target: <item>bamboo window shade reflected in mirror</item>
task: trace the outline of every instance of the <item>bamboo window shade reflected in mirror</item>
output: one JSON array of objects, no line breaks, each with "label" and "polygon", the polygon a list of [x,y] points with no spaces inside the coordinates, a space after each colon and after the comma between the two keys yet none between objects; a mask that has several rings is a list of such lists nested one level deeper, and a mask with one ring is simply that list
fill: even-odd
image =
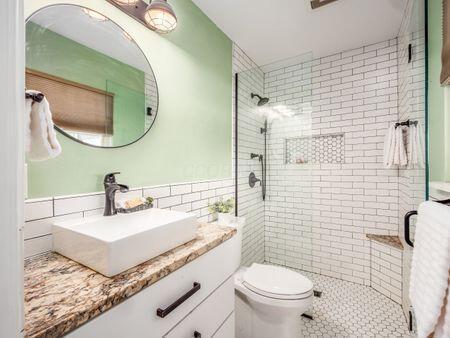
[{"label": "bamboo window shade reflected in mirror", "polygon": [[50,104],[53,118],[56,125],[67,131],[109,135],[113,135],[113,110],[114,94],[88,86],[38,71],[26,69],[26,84],[27,88],[37,90],[44,93]]},{"label": "bamboo window shade reflected in mirror", "polygon": [[443,34],[442,59],[442,67],[441,72],[440,81],[442,85],[450,85],[450,0],[443,0],[443,20],[442,24]]}]

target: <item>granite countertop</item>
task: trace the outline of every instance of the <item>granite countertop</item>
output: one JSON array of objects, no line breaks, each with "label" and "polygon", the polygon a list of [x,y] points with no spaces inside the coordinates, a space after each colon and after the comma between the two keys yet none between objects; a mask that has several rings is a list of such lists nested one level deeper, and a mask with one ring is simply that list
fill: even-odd
[{"label": "granite countertop", "polygon": [[236,232],[234,228],[219,226],[215,224],[200,224],[197,233],[197,238],[188,243],[182,245],[112,278],[106,277],[86,267],[53,252],[46,253],[26,260],[24,273],[25,319],[25,337],[59,337],[73,330],[119,303],[159,280],[234,236]]},{"label": "granite countertop", "polygon": [[366,234],[366,237],[371,240],[375,241],[379,243],[387,245],[399,250],[403,250],[403,246],[398,236],[379,235],[373,234]]}]

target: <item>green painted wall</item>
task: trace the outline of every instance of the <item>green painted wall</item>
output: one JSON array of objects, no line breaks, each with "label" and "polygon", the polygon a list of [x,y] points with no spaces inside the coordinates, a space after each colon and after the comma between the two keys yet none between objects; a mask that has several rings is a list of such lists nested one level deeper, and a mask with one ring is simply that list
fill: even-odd
[{"label": "green painted wall", "polygon": [[114,93],[114,113],[113,117],[114,127],[113,145],[121,145],[129,143],[142,136],[145,128],[145,95],[144,91],[145,81],[145,76],[144,72],[85,46],[29,21],[26,26],[26,39],[27,43],[26,54],[26,67],[109,92]]},{"label": "green painted wall", "polygon": [[[130,143],[142,136],[145,131],[145,94],[143,91],[144,87],[142,87],[137,91],[118,83],[114,81],[108,80],[107,82],[106,91],[114,93],[113,133],[113,145],[122,145]],[[142,79],[142,85],[144,86],[144,79]]]},{"label": "green painted wall", "polygon": [[450,160],[450,145],[447,144],[445,136],[446,134],[446,122],[448,125],[449,118],[445,119],[445,114],[449,114],[444,111],[444,98],[445,90],[440,84],[441,61],[442,39],[442,0],[428,0],[428,56],[429,60],[428,103],[429,142],[429,155],[430,181],[450,181],[450,173],[445,171],[445,163]]},{"label": "green painted wall", "polygon": [[[231,176],[231,157],[232,65],[232,43],[190,0],[170,0],[179,18],[179,25],[175,31],[167,35],[156,34],[104,1],[94,1],[80,0],[68,2],[86,5],[103,13],[121,25],[138,43],[150,61],[158,83],[160,102],[158,115],[154,126],[146,136],[135,144],[120,149],[98,149],[81,145],[58,134],[63,151],[62,155],[55,159],[39,163],[31,163],[29,167],[29,198],[101,191],[103,175],[111,171],[121,171],[120,181],[135,187],[207,179],[226,178]],[[48,0],[28,0],[24,11],[29,15],[42,6],[59,2]]]}]

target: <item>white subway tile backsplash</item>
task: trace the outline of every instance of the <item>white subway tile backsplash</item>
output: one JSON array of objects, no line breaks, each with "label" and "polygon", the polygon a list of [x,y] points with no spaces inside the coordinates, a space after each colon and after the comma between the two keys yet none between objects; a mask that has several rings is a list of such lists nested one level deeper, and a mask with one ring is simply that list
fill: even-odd
[{"label": "white subway tile backsplash", "polygon": [[181,196],[174,196],[170,197],[167,197],[158,199],[158,207],[161,208],[168,208],[181,204]]},{"label": "white subway tile backsplash", "polygon": [[78,197],[71,197],[67,198],[63,197],[58,197],[54,199],[54,215],[59,216],[72,213],[81,212],[86,210],[90,210],[103,207],[105,202],[104,194],[97,194],[80,196]]},{"label": "white subway tile backsplash", "polygon": [[53,217],[42,219],[26,222],[24,226],[23,231],[24,239],[27,240],[38,237],[46,236],[51,234],[52,224],[57,221],[63,221],[68,219],[79,218],[83,218],[83,213],[79,212],[80,213],[75,213],[57,217]]},{"label": "white subway tile backsplash", "polygon": [[25,221],[30,221],[49,217],[53,217],[53,198],[48,199],[30,200],[29,203],[26,203],[24,212],[25,214]]},{"label": "white subway tile backsplash", "polygon": [[162,198],[167,197],[171,195],[171,189],[169,185],[165,186],[162,186],[146,188],[143,189],[143,193],[144,197]]},{"label": "white subway tile backsplash", "polygon": [[182,195],[182,203],[186,203],[200,200],[201,199],[201,195],[200,192],[194,192],[196,193],[185,194],[187,195]]},{"label": "white subway tile backsplash", "polygon": [[[25,201],[26,222],[23,228],[25,243],[25,257],[52,250],[52,242],[51,229],[54,222],[68,219],[95,216],[103,214],[105,197],[103,193],[95,193]],[[145,196],[151,196],[155,198],[153,207],[166,208],[187,212],[198,211],[199,221],[212,221],[213,219],[207,207],[209,202],[228,198],[234,194],[233,180],[229,179],[218,180],[196,183],[198,182],[162,186],[139,188],[133,188],[127,193],[117,193],[116,199],[130,199]],[[191,193],[193,186],[211,187],[211,190],[204,190],[202,193],[207,193],[210,198],[201,200],[201,193],[197,192]]]},{"label": "white subway tile backsplash", "polygon": [[26,258],[32,256],[52,250],[52,237],[50,234],[49,236],[45,236],[36,238],[29,240],[24,241],[24,258]]},{"label": "white subway tile backsplash", "polygon": [[196,183],[192,185],[192,191],[195,192],[201,191],[205,191],[209,189],[209,183],[207,182],[203,182],[199,183]]},{"label": "white subway tile backsplash", "polygon": [[192,189],[192,185],[190,184],[184,184],[182,185],[177,185],[171,186],[171,195],[178,195],[191,193]]}]

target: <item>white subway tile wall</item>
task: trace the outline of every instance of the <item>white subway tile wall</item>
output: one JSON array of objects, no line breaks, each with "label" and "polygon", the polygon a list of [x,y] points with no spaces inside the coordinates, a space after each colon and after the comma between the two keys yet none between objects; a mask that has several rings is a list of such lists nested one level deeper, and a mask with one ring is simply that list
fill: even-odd
[{"label": "white subway tile wall", "polygon": [[145,101],[146,108],[151,108],[151,115],[145,114],[145,131],[151,126],[154,121],[156,117],[158,106],[158,91],[156,86],[156,82],[155,78],[153,74],[145,73]]},{"label": "white subway tile wall", "polygon": [[378,291],[389,298],[400,304],[402,303],[402,250],[398,249],[372,241],[371,244],[371,287]]},{"label": "white subway tile wall", "polygon": [[[397,99],[397,38],[383,42],[270,71],[265,74],[265,94],[271,98],[271,105],[285,117],[272,121],[269,130],[268,194],[265,217],[265,260],[270,262],[363,284],[370,285],[370,244],[365,238],[365,233],[398,235],[398,170],[382,168],[383,141],[388,125],[398,120]],[[284,164],[285,139],[324,135],[329,134],[344,134],[344,162],[336,164]]]},{"label": "white subway tile wall", "polygon": [[[399,99],[398,101],[400,121],[405,121],[409,119],[417,121],[421,124],[423,132],[425,128],[425,47],[425,28],[417,23],[425,21],[417,16],[423,15],[424,0],[409,0],[405,11],[398,38],[398,68]],[[401,168],[399,172],[399,237],[403,240],[404,236],[403,226],[404,222],[404,216],[408,211],[417,210],[419,204],[425,200],[426,190],[425,184],[426,180],[425,168]],[[403,256],[403,302],[402,306],[407,318],[410,306],[409,297],[409,282],[412,248],[403,241],[404,249]],[[408,62],[408,44],[412,44],[412,54],[411,62]],[[408,129],[405,127],[405,135],[408,136]],[[412,223],[416,220],[413,216]],[[410,229],[414,232],[414,226]]]},{"label": "white subway tile wall", "polygon": [[[239,76],[238,85],[238,98],[239,102],[238,121],[238,215],[246,218],[246,223],[243,234],[242,265],[250,265],[254,262],[262,263],[264,260],[264,204],[262,198],[261,186],[257,185],[253,188],[249,187],[248,180],[249,174],[253,171],[260,180],[262,175],[261,163],[256,159],[250,159],[250,153],[263,154],[263,136],[260,132],[260,128],[263,127],[264,119],[256,114],[256,100],[251,99],[251,93],[255,93],[261,95],[264,93],[264,74],[260,68],[234,43],[233,50],[233,74],[238,72]],[[235,91],[233,91],[233,101],[235,98]],[[232,115],[235,116],[235,110]],[[233,128],[235,128],[234,121]]]},{"label": "white subway tile wall", "polygon": [[[24,228],[24,249],[26,257],[52,250],[52,244],[51,227],[54,222],[74,218],[79,218],[102,214],[105,198],[104,193],[83,194],[85,195],[68,196],[26,201],[26,220]],[[214,216],[208,211],[208,204],[221,199],[226,199],[234,196],[234,181],[230,179],[188,183],[133,189],[125,194],[118,194],[116,198],[130,198],[151,196],[155,198],[154,203],[155,207],[195,213],[201,222],[207,222],[212,221]],[[199,192],[189,193],[194,190]]]}]

